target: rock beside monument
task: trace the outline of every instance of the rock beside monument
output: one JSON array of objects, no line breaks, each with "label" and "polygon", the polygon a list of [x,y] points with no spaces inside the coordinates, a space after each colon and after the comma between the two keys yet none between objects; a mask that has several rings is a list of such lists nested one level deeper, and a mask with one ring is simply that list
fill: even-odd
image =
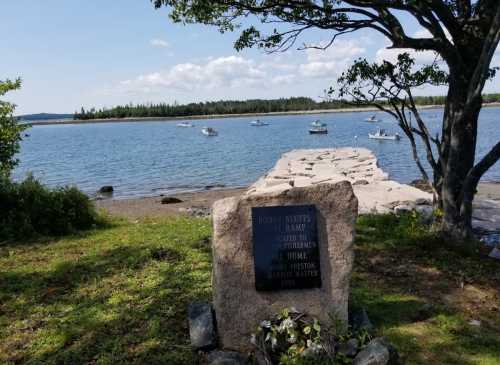
[{"label": "rock beside monument", "polygon": [[382,338],[376,338],[369,343],[362,351],[357,354],[353,361],[353,365],[395,365],[399,363],[398,359],[399,357],[396,351],[393,346],[388,343]]},{"label": "rock beside monument", "polygon": [[373,325],[370,320],[366,311],[363,307],[362,309],[350,311],[349,314],[349,323],[352,328],[356,331],[363,330],[365,330],[369,332],[373,331]]},{"label": "rock beside monument", "polygon": [[206,360],[208,365],[248,365],[248,357],[243,354],[237,352],[231,351],[221,351],[217,350],[211,352],[207,355]]},{"label": "rock beside monument", "polygon": [[208,304],[204,303],[193,303],[188,308],[189,329],[190,335],[190,339],[192,347],[199,350],[209,350],[215,348],[217,344],[217,338],[212,307]]}]

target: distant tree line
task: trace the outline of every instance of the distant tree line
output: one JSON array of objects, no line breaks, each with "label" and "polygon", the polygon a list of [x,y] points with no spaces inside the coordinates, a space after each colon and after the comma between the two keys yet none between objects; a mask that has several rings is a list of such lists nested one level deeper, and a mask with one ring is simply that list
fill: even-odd
[{"label": "distant tree line", "polygon": [[[185,104],[171,104],[163,103],[155,104],[151,103],[147,104],[131,104],[109,108],[98,109],[94,108],[86,110],[82,107],[80,111],[74,114],[74,119],[80,120],[126,118],[159,117],[184,117],[198,115],[233,114],[245,114],[278,112],[319,110],[336,109],[350,107],[354,106],[346,101],[335,100],[321,101],[318,102],[308,97],[291,97],[292,98],[269,99],[271,100],[259,99],[254,99],[242,101],[231,100],[193,103]],[[445,96],[423,96],[419,97],[415,97],[416,104],[421,105],[439,105],[443,104],[445,100]],[[500,102],[500,93],[498,94],[488,94],[483,96],[484,103]]]}]

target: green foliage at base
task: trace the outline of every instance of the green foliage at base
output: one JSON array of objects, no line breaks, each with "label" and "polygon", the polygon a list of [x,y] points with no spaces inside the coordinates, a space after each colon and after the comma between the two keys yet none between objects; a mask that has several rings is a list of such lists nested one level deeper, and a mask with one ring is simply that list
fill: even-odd
[{"label": "green foliage at base", "polygon": [[50,189],[44,186],[31,176],[19,183],[13,182],[6,178],[0,178],[0,201],[1,205],[0,216],[0,240],[17,240],[42,235],[50,235],[57,236],[69,234],[79,230],[84,230],[103,223],[89,198],[75,187],[67,187],[55,189]]}]

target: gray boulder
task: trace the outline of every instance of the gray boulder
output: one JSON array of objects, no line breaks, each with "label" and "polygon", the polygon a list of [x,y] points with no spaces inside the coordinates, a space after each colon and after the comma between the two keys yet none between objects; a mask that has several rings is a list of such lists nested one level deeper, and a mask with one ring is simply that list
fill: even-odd
[{"label": "gray boulder", "polygon": [[402,204],[394,207],[394,213],[400,215],[398,214],[402,214],[410,212],[414,210],[415,208],[415,206],[411,204]]},{"label": "gray boulder", "polygon": [[340,343],[337,347],[337,351],[338,353],[348,357],[353,357],[357,354],[359,347],[359,343],[357,339],[353,338],[354,339],[351,339],[346,342]]},{"label": "gray boulder", "polygon": [[363,307],[362,309],[353,311],[349,313],[349,323],[354,330],[357,331],[364,329],[370,332],[373,330],[373,325],[370,320],[366,311]]},{"label": "gray boulder", "polygon": [[103,186],[99,189],[99,193],[104,194],[108,194],[113,193],[114,189],[113,186]]},{"label": "gray boulder", "polygon": [[420,216],[424,224],[425,223],[431,223],[434,212],[433,207],[429,205],[416,205],[415,210]]},{"label": "gray boulder", "polygon": [[208,365],[244,365],[248,364],[248,358],[244,355],[240,353],[232,351],[211,351],[207,357],[207,361]]},{"label": "gray boulder", "polygon": [[161,204],[171,204],[180,203],[183,201],[180,199],[175,197],[167,196],[168,197],[163,197],[161,200]]},{"label": "gray boulder", "polygon": [[387,342],[384,338],[377,338],[373,340],[354,358],[353,365],[395,365],[399,363],[398,358],[397,352],[394,347]]},{"label": "gray boulder", "polygon": [[188,310],[189,328],[191,345],[196,349],[201,350],[210,350],[216,347],[217,341],[213,311],[211,305],[204,303],[194,303],[189,305]]}]

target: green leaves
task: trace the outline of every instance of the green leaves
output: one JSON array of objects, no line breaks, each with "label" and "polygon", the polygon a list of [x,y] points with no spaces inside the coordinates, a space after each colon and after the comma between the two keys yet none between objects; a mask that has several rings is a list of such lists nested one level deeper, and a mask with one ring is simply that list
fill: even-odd
[{"label": "green leaves", "polygon": [[[339,77],[337,81],[339,85],[338,94],[341,98],[350,98],[356,103],[362,103],[371,104],[382,101],[400,100],[405,98],[410,91],[414,88],[425,85],[442,85],[447,83],[448,79],[448,73],[439,68],[437,61],[416,70],[415,61],[407,52],[398,55],[396,63],[385,61],[378,63],[370,63],[365,59],[359,59],[354,62],[352,66]],[[329,94],[333,94],[336,90],[330,89]]]},{"label": "green leaves", "polygon": [[[0,176],[9,177],[12,170],[18,163],[18,160],[13,157],[20,150],[20,142],[22,139],[22,133],[29,125],[20,125],[13,115],[15,108],[15,104],[0,100]],[[21,80],[17,79],[14,81],[8,80],[0,81],[0,96],[4,96],[7,92],[21,88]]]}]

